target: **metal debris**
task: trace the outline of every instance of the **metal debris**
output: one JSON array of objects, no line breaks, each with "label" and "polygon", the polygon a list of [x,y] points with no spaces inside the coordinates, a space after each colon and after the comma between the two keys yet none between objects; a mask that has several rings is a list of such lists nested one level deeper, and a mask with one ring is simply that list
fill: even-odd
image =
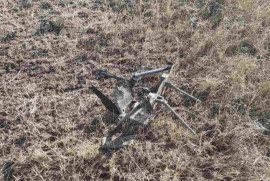
[{"label": "metal debris", "polygon": [[[178,88],[170,82],[168,80],[173,70],[173,63],[168,63],[167,67],[164,68],[148,70],[144,67],[133,75],[129,80],[110,74],[106,70],[99,71],[99,75],[105,78],[113,78],[117,80],[120,85],[113,91],[113,97],[115,102],[112,101],[94,86],[91,88],[96,95],[100,98],[102,102],[108,110],[118,115],[117,127],[114,129],[118,129],[123,123],[129,122],[131,126],[135,128],[136,125],[143,125],[145,126],[155,119],[156,116],[155,111],[157,104],[160,103],[170,110],[181,122],[192,134],[196,135],[196,133],[180,115],[176,113],[173,109],[163,97],[167,88],[172,88],[177,91],[191,98],[198,102],[202,102],[200,100],[184,91]],[[127,135],[127,133],[124,133],[113,140],[113,136],[104,137],[102,143],[102,148],[120,148],[134,143],[135,139],[134,135]],[[160,78],[159,84],[152,87],[147,87],[147,83],[143,82],[142,77],[150,75],[156,74],[159,73],[163,73]]]},{"label": "metal debris", "polygon": [[90,89],[98,96],[106,108],[112,112],[116,114],[120,114],[120,113],[116,105],[107,97],[100,91],[94,86],[93,85]]},{"label": "metal debris", "polygon": [[132,101],[132,96],[131,92],[129,88],[125,88],[124,86],[122,86],[118,87],[118,88],[114,90],[114,97],[116,98],[117,102],[117,106],[120,112],[122,113],[126,112],[127,107]]},{"label": "metal debris", "polygon": [[133,144],[135,141],[135,137],[134,135],[131,135],[127,136],[121,136],[113,139],[112,137],[104,137],[102,140],[102,148],[108,148],[115,149],[120,148]]}]

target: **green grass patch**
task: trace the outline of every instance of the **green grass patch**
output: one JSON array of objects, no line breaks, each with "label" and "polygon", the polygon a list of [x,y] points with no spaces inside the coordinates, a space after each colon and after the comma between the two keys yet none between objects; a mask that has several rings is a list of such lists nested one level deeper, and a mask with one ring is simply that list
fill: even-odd
[{"label": "green grass patch", "polygon": [[245,54],[246,53],[251,54],[249,55],[254,55],[256,54],[256,50],[254,46],[251,42],[247,41],[242,41],[239,45],[239,53]]},{"label": "green grass patch", "polygon": [[203,10],[200,14],[203,19],[208,20],[212,23],[212,27],[213,29],[219,26],[219,25],[223,19],[223,12],[224,4],[225,6],[224,0],[212,0],[207,6],[205,2],[205,1],[200,0],[198,1],[197,2],[197,6],[198,6],[204,9]]},{"label": "green grass patch", "polygon": [[235,99],[232,103],[231,108],[232,112],[234,112],[238,113],[242,115],[245,115],[247,111],[247,107],[241,98],[237,98],[239,99]]},{"label": "green grass patch", "polygon": [[2,42],[7,43],[5,42],[10,42],[10,41],[15,39],[17,35],[17,31],[15,30],[11,31],[13,32],[7,34],[2,37]]},{"label": "green grass patch", "polygon": [[266,51],[270,53],[270,42],[266,44],[268,45],[265,46],[265,50],[268,50]]},{"label": "green grass patch", "polygon": [[110,2],[109,5],[110,9],[115,12],[121,13],[125,11],[129,13],[130,14],[134,14],[135,12],[133,8],[133,5],[128,1],[118,1],[114,2]]},{"label": "green grass patch", "polygon": [[36,31],[35,35],[39,36],[47,33],[53,33],[57,35],[59,35],[60,34],[63,27],[63,21],[60,19],[59,19],[56,21],[52,21],[44,19],[40,21],[40,25],[37,31]]},{"label": "green grass patch", "polygon": [[244,40],[239,43],[239,45],[232,45],[227,48],[225,52],[225,55],[228,56],[233,56],[239,54],[248,54],[252,56],[256,55],[257,51],[257,49],[255,47],[250,41]]},{"label": "green grass patch", "polygon": [[40,9],[44,9],[45,10],[53,8],[52,7],[52,5],[50,3],[46,2],[42,2],[40,6]]}]

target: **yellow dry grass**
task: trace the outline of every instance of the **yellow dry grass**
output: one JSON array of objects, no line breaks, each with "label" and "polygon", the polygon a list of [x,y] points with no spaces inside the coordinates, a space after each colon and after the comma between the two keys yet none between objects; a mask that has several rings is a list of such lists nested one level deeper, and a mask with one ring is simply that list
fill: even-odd
[{"label": "yellow dry grass", "polygon": [[[269,181],[270,176],[270,144],[269,133],[260,129],[260,124],[267,129],[270,111],[270,100],[269,21],[269,2],[264,0],[172,0],[168,1],[128,0],[89,0],[85,1],[59,0],[26,1],[20,0],[4,1],[0,2],[0,173],[0,181],[23,180],[53,180],[73,181],[106,180],[251,180]],[[95,70],[105,69],[122,77],[130,78],[134,70],[143,65],[155,68],[163,67],[168,61],[175,63],[175,70],[171,80],[174,84],[202,100],[202,103],[195,103],[186,97],[169,89],[166,96],[169,103],[189,124],[199,134],[193,137],[165,107],[157,105],[158,118],[147,127],[141,127],[138,131],[138,140],[132,147],[116,150],[105,150],[98,148],[102,137],[108,135],[116,125],[109,124],[105,117],[107,111],[100,101],[88,88],[93,84],[110,96],[116,81],[108,80],[100,81],[96,79]]]}]

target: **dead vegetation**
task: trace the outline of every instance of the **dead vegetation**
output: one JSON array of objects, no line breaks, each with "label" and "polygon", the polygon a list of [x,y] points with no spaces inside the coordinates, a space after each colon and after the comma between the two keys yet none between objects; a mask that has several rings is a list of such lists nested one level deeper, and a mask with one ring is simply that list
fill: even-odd
[{"label": "dead vegetation", "polygon": [[[270,143],[269,139],[270,101],[270,42],[269,32],[270,22],[269,15],[270,3],[265,0],[171,0],[167,1],[133,0],[110,1],[104,0],[73,1],[69,0],[15,0],[0,2],[0,84],[0,161],[1,173],[0,180],[183,180],[216,180],[223,181],[242,180],[265,181],[270,180]],[[109,132],[111,125],[104,114],[105,110],[101,103],[88,89],[92,85],[99,87],[108,95],[115,82],[111,80],[98,81],[92,71],[101,68],[127,78],[140,64],[155,68],[164,66],[168,60],[174,62],[176,70],[172,82],[202,100],[203,104],[196,104],[187,98],[171,93],[167,98],[173,106],[196,131],[199,135],[194,137],[177,124],[177,120],[171,117],[170,113],[161,108],[160,116],[147,128],[138,131],[139,142],[126,149],[108,151],[99,149],[100,139]]]}]

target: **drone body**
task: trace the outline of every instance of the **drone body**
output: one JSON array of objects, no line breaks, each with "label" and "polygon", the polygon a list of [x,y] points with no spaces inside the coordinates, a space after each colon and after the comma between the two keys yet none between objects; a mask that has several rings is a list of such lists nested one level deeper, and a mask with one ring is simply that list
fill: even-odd
[{"label": "drone body", "polygon": [[[108,98],[94,86],[91,87],[92,91],[99,97],[106,108],[110,111],[117,115],[117,127],[121,125],[125,122],[129,122],[132,126],[137,125],[143,125],[145,126],[155,119],[156,115],[154,113],[157,103],[162,103],[188,128],[190,132],[196,135],[196,132],[174,111],[163,97],[165,89],[168,88],[172,88],[184,94],[197,101],[201,101],[180,89],[179,89],[170,82],[168,80],[173,70],[173,64],[169,63],[167,67],[159,69],[155,69],[146,71],[141,70],[135,73],[130,80],[128,80],[109,74],[105,71],[99,71],[99,75],[103,76],[105,78],[113,78],[117,79],[120,84],[113,92],[113,96],[115,100],[115,103]],[[120,148],[129,145],[134,142],[134,135],[119,136],[113,140],[114,135],[110,135],[110,136],[103,138],[102,144],[102,148]],[[146,76],[156,74],[162,72],[159,83],[155,86],[150,88],[144,86],[144,84],[140,78]]]}]

